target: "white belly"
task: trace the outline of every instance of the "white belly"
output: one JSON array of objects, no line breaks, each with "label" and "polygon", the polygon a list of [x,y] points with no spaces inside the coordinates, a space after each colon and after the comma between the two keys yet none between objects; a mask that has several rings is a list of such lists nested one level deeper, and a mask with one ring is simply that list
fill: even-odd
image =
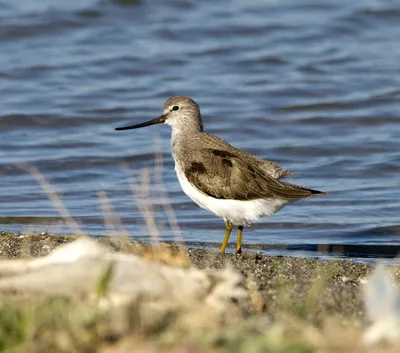
[{"label": "white belly", "polygon": [[235,225],[243,225],[248,226],[253,222],[259,220],[260,217],[265,216],[271,216],[285,206],[289,201],[282,199],[259,199],[247,201],[241,201],[229,199],[217,199],[206,195],[190,184],[182,170],[181,171],[177,165],[175,167],[178,179],[182,188],[186,195],[190,197],[196,204],[202,208],[206,209],[213,213],[217,216],[230,221]]}]

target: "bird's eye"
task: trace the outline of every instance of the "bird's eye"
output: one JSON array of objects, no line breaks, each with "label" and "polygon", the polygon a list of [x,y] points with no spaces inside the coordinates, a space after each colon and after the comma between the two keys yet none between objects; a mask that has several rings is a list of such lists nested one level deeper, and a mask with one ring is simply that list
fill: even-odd
[{"label": "bird's eye", "polygon": [[173,106],[172,110],[176,111],[179,110],[179,106]]}]

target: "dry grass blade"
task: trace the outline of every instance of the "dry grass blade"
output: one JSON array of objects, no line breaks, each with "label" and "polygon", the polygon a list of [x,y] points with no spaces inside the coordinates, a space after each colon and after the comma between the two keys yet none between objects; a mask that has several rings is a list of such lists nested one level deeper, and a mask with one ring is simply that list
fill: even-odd
[{"label": "dry grass blade", "polygon": [[155,182],[157,183],[158,195],[168,219],[169,225],[173,233],[174,237],[175,243],[179,245],[180,249],[178,251],[177,258],[187,259],[183,262],[187,265],[191,265],[189,258],[184,248],[185,245],[178,222],[167,193],[163,185],[162,177],[163,163],[161,141],[159,137],[154,140],[156,147],[155,158],[156,166],[154,174],[155,178]]},{"label": "dry grass blade", "polygon": [[62,201],[51,185],[40,172],[36,167],[26,164],[18,164],[17,166],[31,174],[36,180],[60,214],[74,233],[75,235],[84,234],[81,230],[79,224],[75,220],[70,214],[68,210],[66,209]]},{"label": "dry grass blade", "polygon": [[127,165],[123,163],[122,168],[127,176],[132,195],[135,200],[140,211],[144,216],[149,233],[151,237],[153,246],[151,247],[144,248],[143,256],[147,257],[153,260],[165,263],[170,265],[182,267],[190,267],[191,263],[186,252],[181,249],[176,250],[167,245],[161,245],[160,240],[160,233],[157,227],[153,214],[153,210],[150,203],[148,202],[150,195],[150,169],[144,169],[141,174],[141,182],[139,187],[131,175],[131,171]]},{"label": "dry grass blade", "polygon": [[162,178],[163,160],[162,155],[161,142],[160,138],[155,138],[156,151],[155,158],[156,162],[155,175],[155,180],[157,184],[159,197],[161,201],[169,222],[169,224],[173,232],[176,243],[184,247],[184,241],[183,241],[179,225],[174,211],[172,207],[167,193],[163,185]]},{"label": "dry grass blade", "polygon": [[97,195],[100,201],[100,207],[103,213],[104,223],[111,233],[109,238],[110,242],[118,246],[118,248],[124,248],[124,245],[128,245],[131,244],[131,237],[130,235],[123,225],[121,220],[118,215],[114,212],[106,192],[101,191],[97,193]]},{"label": "dry grass blade", "polygon": [[144,216],[149,233],[152,239],[152,244],[159,246],[160,242],[160,234],[153,216],[153,211],[151,205],[146,201],[149,197],[150,173],[148,168],[144,169],[141,173],[141,180],[140,187],[138,187],[136,182],[131,175],[131,171],[127,165],[125,163],[121,166],[127,176],[132,195],[135,200],[140,211]]}]

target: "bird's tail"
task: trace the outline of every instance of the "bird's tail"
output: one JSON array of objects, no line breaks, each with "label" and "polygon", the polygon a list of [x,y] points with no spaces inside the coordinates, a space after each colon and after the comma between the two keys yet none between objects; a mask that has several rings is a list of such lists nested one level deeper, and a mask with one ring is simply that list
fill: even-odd
[{"label": "bird's tail", "polygon": [[285,182],[284,184],[291,187],[295,189],[304,190],[302,191],[307,191],[311,194],[308,196],[321,196],[329,194],[326,192],[321,191],[307,188],[293,184],[287,183]]},{"label": "bird's tail", "polygon": [[320,196],[327,195],[328,193],[329,192],[318,191],[320,190],[309,189],[305,189],[311,192],[311,195]]}]

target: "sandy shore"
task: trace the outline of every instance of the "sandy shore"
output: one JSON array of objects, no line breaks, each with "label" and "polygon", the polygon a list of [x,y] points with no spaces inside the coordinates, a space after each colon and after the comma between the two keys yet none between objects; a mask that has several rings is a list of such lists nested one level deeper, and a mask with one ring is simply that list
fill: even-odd
[{"label": "sandy shore", "polygon": [[[192,265],[201,269],[221,269],[227,266],[231,266],[256,283],[263,302],[264,310],[277,310],[283,305],[288,305],[291,301],[297,303],[305,298],[313,290],[315,298],[313,304],[315,313],[319,315],[334,314],[343,315],[347,318],[357,319],[363,316],[362,292],[360,288],[374,267],[370,264],[354,263],[349,260],[331,261],[323,261],[315,259],[266,256],[251,252],[245,252],[240,255],[229,253],[222,255],[217,251],[197,249],[186,249]],[[26,236],[6,233],[0,236],[0,256],[4,258],[12,258],[44,256],[56,247],[76,239],[74,236],[58,237],[47,235]],[[112,243],[113,248],[118,251],[132,251],[131,243]],[[109,238],[97,238],[100,242],[110,244]],[[400,278],[400,271],[394,271],[395,277]],[[287,302],[282,303],[282,297],[285,297]]]},{"label": "sandy shore", "polygon": [[[260,331],[267,331],[276,324],[293,333],[296,341],[300,340],[309,350],[275,350],[281,352],[370,352],[396,352],[391,346],[377,346],[370,350],[362,345],[361,338],[367,324],[363,301],[363,286],[374,267],[372,264],[354,263],[349,260],[333,261],[323,261],[316,259],[294,258],[266,256],[255,253],[245,252],[239,256],[231,253],[222,255],[215,251],[196,249],[185,249],[192,266],[202,269],[221,269],[229,265],[244,275],[244,284],[251,294],[252,304],[244,308],[247,318],[243,323],[246,327],[252,322]],[[74,240],[74,236],[61,237],[48,235],[27,236],[0,232],[0,258],[38,257],[46,255],[58,246]],[[115,251],[138,252],[146,253],[148,246],[129,241],[114,243],[108,238],[98,238],[99,242],[110,245]],[[391,270],[394,277],[400,280],[400,269],[393,266]],[[232,351],[229,342],[222,345],[222,351]],[[129,339],[120,341],[122,352]],[[147,347],[146,339],[142,343]],[[211,351],[217,348],[211,345]],[[180,349],[182,343],[178,340]],[[172,253],[176,249],[172,247]],[[339,334],[341,339],[337,340]]]}]

